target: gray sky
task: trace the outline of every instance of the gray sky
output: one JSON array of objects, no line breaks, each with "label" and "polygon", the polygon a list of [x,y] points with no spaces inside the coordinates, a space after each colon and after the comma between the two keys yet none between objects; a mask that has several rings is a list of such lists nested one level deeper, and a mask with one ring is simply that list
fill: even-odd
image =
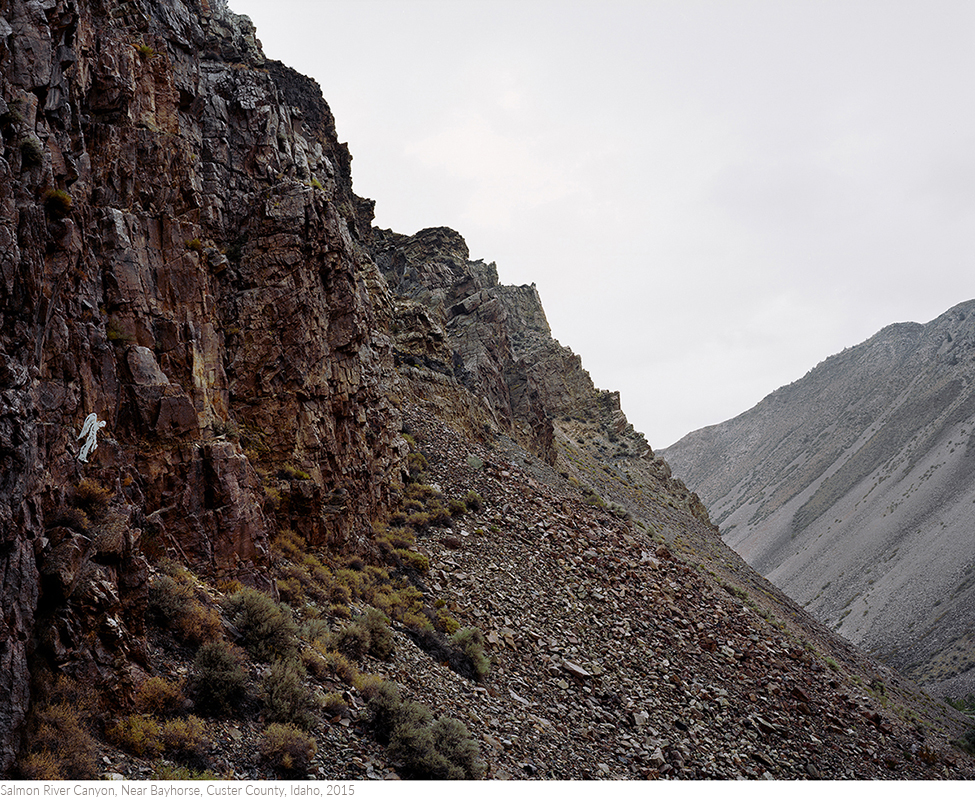
[{"label": "gray sky", "polygon": [[898,321],[926,322],[975,294],[975,5],[972,0],[692,0],[627,2],[394,0],[229,0],[233,11],[251,16],[267,54],[318,80],[352,153],[355,191],[376,201],[376,224],[409,234],[426,227],[449,225],[466,237],[472,257],[496,262],[502,283],[536,283],[556,339],[580,355],[598,387],[621,391],[624,412],[657,450],[692,430],[733,417],[829,356]]}]

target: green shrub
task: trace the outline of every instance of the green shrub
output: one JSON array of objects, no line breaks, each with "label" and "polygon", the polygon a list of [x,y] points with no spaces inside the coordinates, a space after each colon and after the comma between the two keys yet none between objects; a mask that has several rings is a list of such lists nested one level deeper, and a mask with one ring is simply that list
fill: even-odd
[{"label": "green shrub", "polygon": [[330,633],[330,627],[326,620],[318,618],[311,618],[304,621],[300,626],[300,638],[305,641],[312,642],[319,639],[326,640]]},{"label": "green shrub", "polygon": [[384,744],[389,742],[401,707],[403,702],[402,697],[396,684],[373,676],[362,677],[359,688],[361,694],[365,700],[371,715],[371,724],[377,739]]},{"label": "green shrub", "polygon": [[389,620],[383,612],[374,608],[370,608],[351,624],[344,627],[330,638],[330,644],[336,650],[350,658],[360,660],[368,654],[381,660],[388,660],[395,651],[395,640],[388,626]]},{"label": "green shrub", "polygon": [[149,716],[141,714],[134,714],[117,720],[106,729],[106,736],[113,743],[139,757],[155,757],[163,752],[164,747],[159,737],[160,731],[158,723]]},{"label": "green shrub", "polygon": [[465,724],[459,720],[440,716],[433,726],[433,741],[436,748],[446,759],[452,767],[459,770],[461,774],[455,777],[465,779],[479,779],[484,776],[485,765],[480,759],[478,746],[470,734]]},{"label": "green shrub", "polygon": [[975,757],[975,727],[971,727],[958,739],[952,743],[957,746],[969,754]]},{"label": "green shrub", "polygon": [[407,457],[407,467],[411,477],[415,477],[427,469],[428,465],[426,458],[420,452],[412,452]]},{"label": "green shrub", "polygon": [[393,758],[403,763],[405,772],[408,777],[421,779],[438,777],[441,773],[447,773],[449,765],[444,757],[437,751],[433,741],[432,728],[433,717],[428,708],[414,701],[404,701],[398,708],[389,742],[389,752]]},{"label": "green shrub", "polygon": [[322,702],[322,709],[328,718],[333,718],[341,715],[348,710],[348,706],[343,696],[336,692],[331,692],[326,694]]},{"label": "green shrub", "polygon": [[429,558],[427,556],[412,550],[398,549],[393,552],[399,559],[404,567],[410,568],[421,574],[425,574],[429,572],[430,566]]},{"label": "green shrub", "polygon": [[136,707],[140,712],[162,716],[170,716],[180,713],[186,705],[186,700],[181,689],[162,677],[155,676],[149,678],[142,683],[137,691],[134,699]]},{"label": "green shrub", "polygon": [[468,627],[459,629],[451,636],[449,641],[463,652],[465,656],[469,659],[475,675],[478,680],[483,679],[490,670],[490,662],[483,650],[484,638],[480,630]]},{"label": "green shrub", "polygon": [[194,660],[190,688],[196,707],[205,713],[222,714],[230,712],[239,701],[246,696],[247,675],[244,669],[244,655],[239,649],[224,641],[218,641],[202,645]]},{"label": "green shrub", "polygon": [[406,702],[401,709],[401,713],[390,742],[390,753],[404,764],[404,770],[409,777],[419,779],[454,780],[477,779],[483,776],[485,766],[480,759],[477,745],[471,737],[465,725],[458,720],[440,716],[434,723],[430,711],[416,703]]},{"label": "green shrub", "polygon": [[48,189],[43,196],[43,200],[45,209],[52,217],[59,218],[63,217],[70,213],[73,203],[72,199],[69,193],[63,190],[55,189]]},{"label": "green shrub", "polygon": [[44,159],[44,147],[40,140],[33,136],[27,136],[20,143],[20,149],[23,164],[30,167],[43,165]]},{"label": "green shrub", "polygon": [[310,729],[316,722],[319,705],[313,692],[307,685],[305,681],[307,673],[303,665],[295,659],[275,661],[266,676],[261,680],[261,696],[268,718],[276,722],[287,722],[304,729]]},{"label": "green shrub", "polygon": [[156,765],[148,779],[158,781],[171,781],[200,780],[213,781],[220,780],[221,776],[209,770],[199,771],[183,765],[176,765],[165,762],[161,762]]},{"label": "green shrub", "polygon": [[159,625],[172,631],[177,638],[187,643],[197,645],[216,640],[222,633],[222,626],[218,612],[214,609],[204,606],[197,598],[188,572],[179,568],[174,575],[165,574],[157,576],[149,585],[148,611]]},{"label": "green shrub", "polygon": [[52,705],[42,707],[35,712],[29,739],[30,751],[21,764],[21,771],[57,773],[61,779],[74,780],[86,780],[94,778],[96,773],[96,743],[88,731],[82,709],[76,704],[59,702]]},{"label": "green shrub", "polygon": [[427,505],[427,513],[430,517],[429,524],[436,527],[451,527],[453,524],[453,516],[448,506],[437,500],[432,500]]},{"label": "green shrub", "polygon": [[369,634],[369,654],[381,660],[389,660],[395,651],[395,639],[389,627],[389,619],[385,614],[374,608],[368,608],[359,621]]},{"label": "green shrub", "polygon": [[456,499],[451,499],[448,503],[448,511],[452,517],[462,516],[467,513],[468,507],[464,501]]},{"label": "green shrub", "polygon": [[404,701],[396,684],[370,676],[361,682],[360,690],[371,713],[373,730],[378,740],[388,744],[390,755],[402,763],[405,774],[412,778],[454,780],[480,778],[485,770],[479,758],[478,749],[462,722],[444,717],[434,721],[432,713],[426,706],[414,701]]},{"label": "green shrub", "polygon": [[206,730],[203,721],[196,717],[191,715],[185,718],[172,719],[165,722],[160,726],[159,738],[167,755],[177,758],[186,759],[197,757],[202,753]]},{"label": "green shrub", "polygon": [[355,660],[360,660],[368,653],[370,646],[370,635],[367,629],[357,622],[345,626],[331,637],[330,643],[333,648],[344,655]]},{"label": "green shrub", "polygon": [[225,607],[230,622],[236,630],[246,650],[255,658],[267,661],[277,658],[286,658],[294,656],[297,650],[297,628],[290,609],[262,592],[249,588],[245,588],[227,598]]},{"label": "green shrub", "polygon": [[291,725],[272,722],[264,731],[260,747],[262,758],[280,774],[290,776],[305,772],[318,749],[314,739]]}]

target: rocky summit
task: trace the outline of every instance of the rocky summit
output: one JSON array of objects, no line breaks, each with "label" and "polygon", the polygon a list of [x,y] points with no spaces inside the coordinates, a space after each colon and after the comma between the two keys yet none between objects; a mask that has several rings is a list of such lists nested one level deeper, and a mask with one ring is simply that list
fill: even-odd
[{"label": "rocky summit", "polygon": [[972,721],[830,631],[750,568],[721,541],[705,507],[627,421],[617,393],[596,389],[577,355],[553,339],[535,287],[500,286],[495,265],[471,259],[461,234],[436,226],[409,236],[373,227],[373,203],[353,193],[350,155],[316,83],[263,56],[253,25],[216,0],[0,0],[0,756],[0,776],[26,778],[968,778],[974,775]]}]

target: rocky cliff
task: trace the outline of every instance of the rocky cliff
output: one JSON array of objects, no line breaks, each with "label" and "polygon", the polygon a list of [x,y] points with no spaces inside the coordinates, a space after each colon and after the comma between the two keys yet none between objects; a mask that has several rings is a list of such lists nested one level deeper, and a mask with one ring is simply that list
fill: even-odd
[{"label": "rocky cliff", "polygon": [[[44,641],[35,643],[61,668],[107,676],[125,654],[119,643],[138,637],[139,621],[127,612],[145,591],[145,550],[175,548],[188,560],[216,573],[254,579],[267,556],[268,532],[283,524],[299,524],[316,541],[352,542],[385,505],[387,487],[402,461],[398,414],[388,400],[394,352],[384,330],[393,307],[388,291],[361,245],[347,149],[336,141],[332,117],[313,82],[262,56],[250,25],[215,2],[7,2],[0,5],[0,123],[4,140],[0,172],[0,360],[2,594],[0,723],[4,767],[12,756],[11,732],[19,732],[29,691],[26,667],[35,624],[43,617]],[[87,518],[79,488],[87,480],[114,498],[111,520]],[[105,425],[87,462],[80,459],[82,425],[90,413]],[[98,537],[110,528],[123,539],[102,553]],[[80,646],[91,629],[101,637],[93,647]]]},{"label": "rocky cliff", "polygon": [[[173,745],[146,733],[164,712],[177,717],[181,758],[231,776],[270,777],[275,768],[254,760],[283,713],[267,681],[283,669],[312,713],[287,712],[317,736],[318,760],[304,773],[319,777],[455,774],[404,750],[377,726],[377,689],[357,669],[380,673],[439,710],[463,714],[466,726],[437,720],[459,752],[481,748],[489,777],[713,777],[844,774],[845,764],[865,758],[862,775],[967,776],[972,769],[947,742],[964,730],[964,718],[929,700],[820,627],[721,545],[703,505],[625,419],[618,394],[596,389],[577,356],[553,339],[535,287],[502,287],[493,265],[471,260],[461,235],[440,227],[407,236],[372,228],[372,203],[353,194],[348,151],[314,82],[263,56],[252,25],[216,0],[0,0],[0,696],[0,774],[37,777],[159,774],[151,759]],[[282,657],[270,667],[252,651],[233,712],[215,713],[198,681],[204,643],[244,660],[234,645],[254,646],[240,614],[248,601],[279,620]],[[877,680],[887,685],[901,716],[882,716],[856,688]],[[383,648],[353,647],[367,617],[386,632]],[[489,649],[495,669],[487,689],[472,654],[470,645]],[[567,714],[579,735],[567,738],[552,721]],[[145,686],[170,687],[148,704]],[[485,772],[466,756],[466,776]],[[333,648],[354,653],[356,669]],[[818,750],[799,741],[812,731]]]},{"label": "rocky cliff", "polygon": [[705,499],[721,528],[724,539],[760,571],[837,631],[942,692],[962,696],[974,690],[975,650],[971,636],[975,603],[975,545],[970,534],[975,515],[975,300],[958,305],[928,324],[904,323],[889,326],[865,342],[824,361],[802,379],[771,394],[756,407],[730,421],[689,434],[665,452],[676,472]]}]

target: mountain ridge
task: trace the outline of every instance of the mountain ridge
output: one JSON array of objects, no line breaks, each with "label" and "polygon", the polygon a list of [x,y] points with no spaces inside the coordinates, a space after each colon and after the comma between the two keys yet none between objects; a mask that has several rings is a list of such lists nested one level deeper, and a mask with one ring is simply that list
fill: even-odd
[{"label": "mountain ridge", "polygon": [[[972,391],[975,301],[965,301],[926,324],[902,323],[887,326],[864,342],[825,360],[801,379],[773,393],[750,410],[729,421],[689,435],[664,452],[675,468],[707,501],[727,540],[761,571],[845,635],[875,650],[900,667],[953,693],[970,692],[968,653],[955,653],[964,669],[930,666],[939,661],[938,648],[929,641],[947,634],[949,643],[963,638],[963,624],[970,599],[964,589],[966,567],[975,557],[963,535],[939,533],[949,525],[963,530],[970,518],[965,509],[972,499],[968,436],[975,407]],[[908,568],[883,554],[899,547],[902,559],[909,553],[926,582],[913,586],[901,573]],[[939,611],[912,619],[906,609],[916,591]],[[708,464],[733,464],[737,458],[760,466],[747,475],[744,470],[709,468]],[[919,636],[906,633],[912,622],[925,632]],[[817,547],[807,544],[810,538],[822,539]],[[933,551],[929,539],[942,542]]]}]

